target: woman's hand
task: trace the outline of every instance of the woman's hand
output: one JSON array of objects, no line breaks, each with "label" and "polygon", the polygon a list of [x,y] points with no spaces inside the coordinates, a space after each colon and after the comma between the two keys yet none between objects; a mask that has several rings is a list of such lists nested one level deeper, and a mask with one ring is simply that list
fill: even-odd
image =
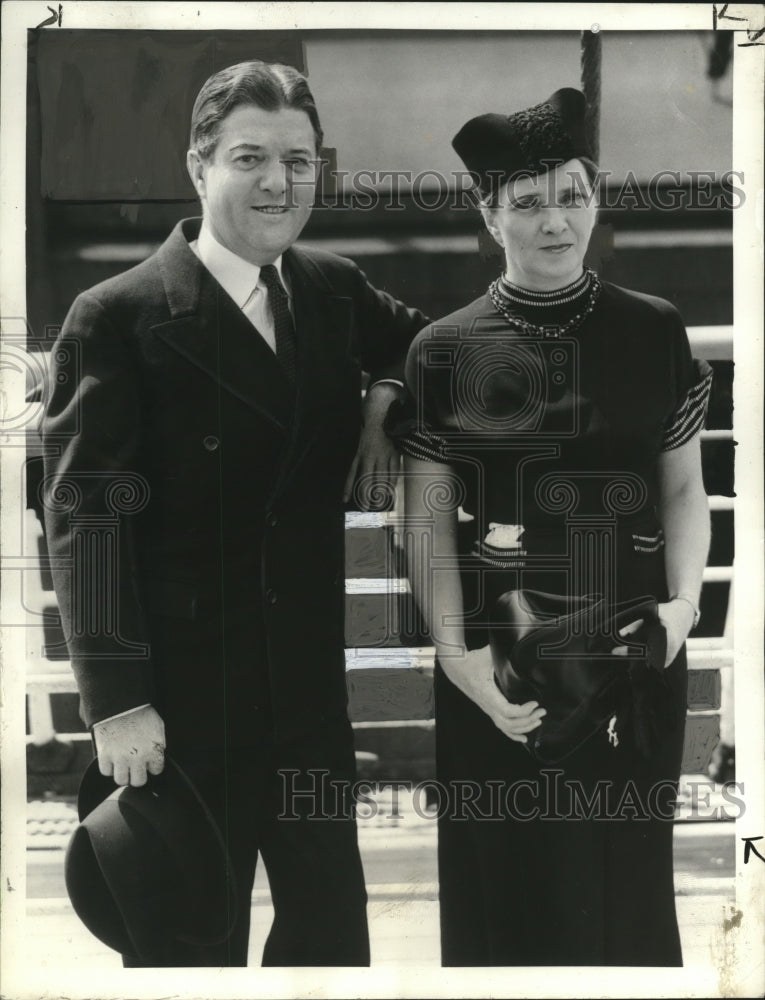
[{"label": "woman's hand", "polygon": [[[675,599],[665,603],[659,603],[658,608],[658,615],[660,623],[665,629],[667,642],[664,668],[666,669],[674,660],[688,636],[693,624],[694,612],[688,601]],[[643,624],[643,619],[639,619],[619,631],[619,636],[626,637],[636,632]],[[629,651],[627,646],[614,647],[612,652],[617,655],[628,655]]]},{"label": "woman's hand", "polygon": [[490,647],[486,646],[467,653],[464,659],[458,661],[444,657],[441,661],[444,670],[450,680],[468,697],[489,716],[495,725],[511,740],[522,743],[528,742],[526,734],[539,726],[546,711],[533,701],[520,705],[507,701],[495,683]]}]

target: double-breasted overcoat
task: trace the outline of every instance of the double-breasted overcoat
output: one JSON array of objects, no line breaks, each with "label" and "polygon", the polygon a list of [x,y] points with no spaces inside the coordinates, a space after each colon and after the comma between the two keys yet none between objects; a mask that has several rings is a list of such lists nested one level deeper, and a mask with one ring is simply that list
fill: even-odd
[{"label": "double-breasted overcoat", "polygon": [[267,712],[277,740],[287,740],[344,713],[346,702],[344,662],[344,481],[360,437],[362,369],[376,377],[400,375],[408,345],[427,318],[371,286],[353,262],[330,253],[294,247],[284,253],[298,343],[297,386],[289,385],[273,352],[188,246],[198,233],[199,220],[181,222],[157,252],[138,266],[79,295],[53,348],[51,383],[43,429],[46,453],[46,528],[62,620],[88,726],[144,703],[154,704],[166,722],[169,750],[176,741],[247,743],[258,713]]}]

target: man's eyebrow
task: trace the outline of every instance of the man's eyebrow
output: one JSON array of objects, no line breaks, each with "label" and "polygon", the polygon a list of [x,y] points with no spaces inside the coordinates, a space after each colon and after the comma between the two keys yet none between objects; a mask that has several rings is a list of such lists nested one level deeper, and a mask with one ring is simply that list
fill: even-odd
[{"label": "man's eyebrow", "polygon": [[315,156],[314,151],[307,147],[298,146],[290,149],[286,150],[284,155],[295,155],[299,154],[302,155]]},{"label": "man's eyebrow", "polygon": [[[245,142],[241,142],[229,147],[229,152],[233,152],[241,150],[260,151],[266,148],[261,145]],[[285,151],[283,155],[306,154],[312,157],[313,151],[308,147],[296,147]]]}]

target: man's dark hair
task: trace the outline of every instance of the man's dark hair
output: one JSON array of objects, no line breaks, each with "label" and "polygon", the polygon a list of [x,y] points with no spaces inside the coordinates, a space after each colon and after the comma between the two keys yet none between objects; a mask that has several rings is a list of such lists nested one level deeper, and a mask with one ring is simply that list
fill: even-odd
[{"label": "man's dark hair", "polygon": [[304,76],[288,65],[251,60],[228,67],[216,73],[205,82],[197,97],[192,111],[190,144],[205,160],[214,154],[224,119],[239,105],[252,105],[268,111],[277,111],[284,108],[302,110],[307,114],[313,128],[318,153],[323,141],[323,134],[313,96]]}]

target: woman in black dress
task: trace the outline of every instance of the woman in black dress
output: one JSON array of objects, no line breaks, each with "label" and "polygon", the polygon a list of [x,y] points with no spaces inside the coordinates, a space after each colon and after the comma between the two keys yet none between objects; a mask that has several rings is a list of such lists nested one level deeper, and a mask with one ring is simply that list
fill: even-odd
[{"label": "woman in black dress", "polygon": [[[582,264],[597,214],[592,192],[597,173],[584,138],[584,97],[568,88],[541,104],[509,116],[488,114],[467,122],[453,144],[477,182],[486,227],[505,252],[506,270],[477,301],[420,331],[406,364],[410,403],[392,423],[391,433],[405,453],[407,534],[412,585],[436,646],[437,769],[441,788],[438,849],[443,965],[597,965],[676,966],[682,963],[673,892],[672,815],[682,756],[687,674],[684,642],[695,621],[709,541],[709,513],[701,475],[699,438],[711,379],[710,366],[692,359],[683,321],[669,302],[604,283]],[[654,595],[667,641],[665,669],[641,694],[642,704],[621,732],[605,726],[556,766],[540,765],[528,749],[546,709],[534,701],[511,704],[495,684],[488,630],[499,595],[520,587],[556,594],[605,596],[611,605]]]}]

